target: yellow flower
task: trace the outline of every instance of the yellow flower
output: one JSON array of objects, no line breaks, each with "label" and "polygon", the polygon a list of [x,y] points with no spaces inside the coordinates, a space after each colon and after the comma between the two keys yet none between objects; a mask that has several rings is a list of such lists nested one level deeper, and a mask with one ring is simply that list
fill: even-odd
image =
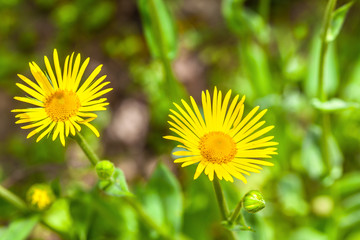
[{"label": "yellow flower", "polygon": [[27,193],[27,200],[31,207],[38,210],[43,210],[47,208],[54,202],[55,198],[53,192],[49,186],[44,184],[36,184],[32,186],[31,187]]},{"label": "yellow flower", "polygon": [[98,116],[93,111],[107,110],[104,106],[108,105],[106,98],[96,99],[112,90],[112,88],[102,89],[111,82],[103,82],[107,75],[105,75],[95,80],[101,69],[102,65],[98,66],[88,77],[86,80],[82,81],[84,72],[89,62],[89,57],[84,61],[80,68],[80,54],[77,55],[74,63],[74,53],[66,58],[63,71],[62,73],[56,48],[53,54],[55,74],[47,57],[44,57],[45,65],[47,71],[43,72],[35,62],[29,63],[31,72],[36,82],[30,80],[24,76],[19,74],[17,75],[29,86],[19,83],[15,84],[21,89],[29,95],[26,97],[15,97],[16,100],[35,105],[30,108],[11,110],[19,113],[15,117],[20,119],[15,123],[20,124],[24,123],[29,125],[22,126],[21,129],[28,129],[35,128],[26,136],[29,138],[36,134],[41,132],[36,141],[40,141],[44,136],[53,133],[52,138],[53,142],[59,136],[62,145],[65,146],[65,139],[70,133],[74,135],[81,130],[80,124],[87,126],[99,137],[99,132],[90,122]]},{"label": "yellow flower", "polygon": [[233,182],[233,176],[241,180],[245,183],[247,182],[243,174],[250,175],[249,172],[253,172],[258,173],[262,168],[258,165],[273,166],[271,162],[260,160],[264,158],[269,158],[276,153],[277,148],[273,147],[279,143],[271,141],[274,137],[273,136],[261,137],[271,130],[274,126],[270,126],[260,129],[264,125],[265,121],[259,121],[268,110],[263,110],[255,115],[259,108],[257,105],[250,113],[243,118],[245,96],[238,102],[239,96],[236,95],[229,106],[231,90],[227,92],[223,100],[221,91],[217,91],[215,86],[212,101],[208,90],[202,93],[203,116],[201,113],[194,99],[190,97],[192,108],[182,99],[183,108],[174,102],[177,111],[171,110],[169,117],[174,121],[168,121],[171,126],[170,130],[179,136],[165,136],[164,138],[182,143],[178,147],[186,149],[174,152],[174,156],[180,156],[173,162],[178,163],[182,163],[182,167],[198,163],[194,178],[197,179],[203,170],[212,182],[215,174],[220,179]]}]

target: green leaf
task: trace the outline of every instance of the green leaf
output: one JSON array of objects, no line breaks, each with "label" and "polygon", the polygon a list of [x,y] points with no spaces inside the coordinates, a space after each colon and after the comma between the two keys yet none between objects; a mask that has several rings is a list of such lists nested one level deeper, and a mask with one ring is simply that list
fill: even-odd
[{"label": "green leaf", "polygon": [[331,134],[327,136],[327,143],[329,151],[330,163],[331,167],[330,168],[329,176],[328,177],[324,179],[324,183],[328,185],[332,185],[334,181],[342,176],[343,172],[343,165],[344,157],[335,137]]},{"label": "green leaf", "polygon": [[153,217],[153,220],[166,229],[171,234],[179,234],[181,230],[181,226],[183,209],[183,200],[180,185],[175,177],[172,173],[163,163],[159,163],[152,176],[145,191],[145,195],[143,198],[145,207],[148,214]]},{"label": "green leaf", "polygon": [[32,231],[32,230],[39,221],[41,216],[37,215],[33,215],[28,218],[20,219],[18,219],[12,222],[7,229],[3,232],[1,236],[1,240],[25,240],[29,236]]},{"label": "green leaf", "polygon": [[252,86],[258,96],[265,96],[269,94],[274,91],[274,84],[271,84],[271,74],[268,59],[264,50],[260,45],[255,42],[251,41],[244,41],[239,48],[241,60],[243,64],[243,70],[246,76],[250,81],[253,86]]},{"label": "green leaf", "polygon": [[289,237],[289,239],[296,240],[310,239],[315,240],[326,240],[329,238],[325,234],[319,231],[315,228],[309,227],[304,227],[298,228],[294,231],[293,231]]},{"label": "green leaf", "polygon": [[304,168],[309,176],[313,179],[319,179],[325,172],[325,167],[322,158],[321,153],[319,148],[319,144],[320,134],[317,128],[313,127],[311,128],[310,128],[303,141],[302,145],[301,156],[301,160],[303,168]]},{"label": "green leaf", "polygon": [[360,208],[359,210],[353,211],[347,214],[343,214],[345,215],[341,217],[340,220],[339,226],[343,228],[347,228],[359,226],[360,222]]},{"label": "green leaf", "polygon": [[342,196],[346,196],[350,195],[354,193],[358,193],[360,190],[360,172],[356,171],[355,172],[349,173],[342,177],[342,178],[335,182],[334,186],[334,190],[338,195]]},{"label": "green leaf", "polygon": [[353,4],[354,2],[352,1],[340,7],[333,12],[331,18],[330,26],[327,32],[326,40],[329,42],[334,41],[338,35],[340,31],[345,20],[347,14],[350,8]]},{"label": "green leaf", "polygon": [[295,215],[304,216],[308,214],[309,208],[308,202],[304,198],[305,193],[304,192],[304,187],[302,182],[299,176],[294,174],[287,174],[281,178],[278,184],[278,198],[282,206],[282,211],[288,215]]},{"label": "green leaf", "polygon": [[260,15],[253,11],[243,6],[245,1],[243,0],[224,0],[222,6],[222,14],[224,15],[228,28],[236,34],[243,36],[250,35],[258,39],[260,42],[265,43],[269,42],[270,38],[270,29],[264,20]]},{"label": "green leaf", "polygon": [[345,110],[354,109],[359,108],[359,104],[354,102],[347,102],[341,99],[335,98],[329,100],[325,102],[320,101],[320,100],[316,98],[312,100],[312,105],[317,109],[323,112],[333,112]]},{"label": "green leaf", "polygon": [[358,58],[356,62],[356,63],[353,64],[350,69],[349,79],[344,88],[343,87],[342,98],[349,100],[360,102],[360,93],[359,95],[360,89],[360,58]]},{"label": "green leaf", "polygon": [[[304,88],[307,96],[312,97],[316,97],[318,93],[318,86],[319,82],[318,77],[320,57],[320,40],[317,36],[313,41],[311,45],[310,55],[308,58],[308,74],[304,82]],[[330,43],[328,47],[327,53],[325,57],[324,78],[324,88],[327,95],[331,97],[336,93],[339,86],[339,66],[335,46],[334,44]]]},{"label": "green leaf", "polygon": [[[76,239],[81,240],[86,240],[89,229],[94,211],[93,206],[91,203],[91,199],[84,193],[85,194],[74,201],[71,202],[70,207],[70,212],[73,219],[73,233],[75,237],[76,235]],[[83,210],[86,209],[86,211]]]},{"label": "green leaf", "polygon": [[124,174],[122,170],[118,168],[115,168],[115,170],[112,179],[108,180],[100,180],[98,185],[100,189],[104,191],[107,194],[111,196],[121,197],[124,196],[132,196],[133,194],[129,191]]},{"label": "green leaf", "polygon": [[174,59],[176,55],[177,49],[177,40],[174,20],[173,19],[166,5],[163,0],[139,0],[137,1],[142,21],[145,36],[148,46],[153,57],[156,58],[164,57],[168,59]]},{"label": "green leaf", "polygon": [[67,199],[58,199],[58,200],[54,202],[52,206],[44,213],[43,217],[43,221],[47,224],[52,228],[60,232],[67,234],[72,231],[71,230],[73,222],[70,213],[69,207],[69,203]]}]

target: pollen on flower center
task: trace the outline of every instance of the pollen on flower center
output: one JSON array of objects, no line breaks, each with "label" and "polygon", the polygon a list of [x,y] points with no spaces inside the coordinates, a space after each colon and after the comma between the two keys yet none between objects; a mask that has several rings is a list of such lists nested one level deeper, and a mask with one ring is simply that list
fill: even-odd
[{"label": "pollen on flower center", "polygon": [[65,121],[71,117],[77,114],[80,107],[80,101],[78,97],[75,92],[64,90],[58,90],[46,99],[45,104],[45,110],[48,115],[52,120],[57,122],[61,121]]},{"label": "pollen on flower center", "polygon": [[236,145],[232,138],[229,135],[222,132],[210,132],[201,137],[199,147],[200,152],[202,156],[208,161],[212,163],[216,163],[220,164],[222,163],[226,163],[232,160],[235,156],[237,152]]}]

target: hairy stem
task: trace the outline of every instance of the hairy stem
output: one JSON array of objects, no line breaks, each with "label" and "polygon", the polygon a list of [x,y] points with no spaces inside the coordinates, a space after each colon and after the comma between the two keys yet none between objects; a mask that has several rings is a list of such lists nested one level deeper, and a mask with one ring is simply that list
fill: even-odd
[{"label": "hairy stem", "polygon": [[[221,216],[223,221],[227,221],[228,219],[229,214],[229,210],[225,199],[224,194],[221,187],[220,183],[217,177],[215,176],[213,181],[214,191],[217,199],[217,203],[218,203]],[[229,230],[228,232],[229,234],[230,239],[235,240],[236,240],[236,236],[235,233]]]},{"label": "hairy stem", "polygon": [[95,166],[100,160],[99,158],[87,142],[80,132],[79,132],[74,136],[73,137],[79,145],[92,164],[93,165]]}]

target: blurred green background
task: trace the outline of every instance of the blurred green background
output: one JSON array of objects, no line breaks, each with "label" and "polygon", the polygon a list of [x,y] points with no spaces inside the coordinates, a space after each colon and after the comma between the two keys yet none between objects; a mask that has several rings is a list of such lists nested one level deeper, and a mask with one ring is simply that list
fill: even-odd
[{"label": "blurred green background", "polygon": [[[54,0],[0,0],[0,183],[24,199],[28,188],[35,183],[43,182],[51,184],[59,199],[43,218],[62,236],[39,224],[29,229],[29,239],[160,239],[158,235],[143,225],[134,211],[120,198],[106,196],[96,188],[97,176],[76,143],[69,140],[65,149],[59,141],[26,139],[27,132],[14,124],[14,115],[10,111],[23,105],[12,98],[23,94],[15,85],[18,73],[31,77],[27,62],[34,61],[44,69],[43,56],[51,57],[54,47],[59,51],[61,62],[72,52],[81,53],[83,59],[91,57],[88,73],[100,64],[104,65],[101,73],[107,75],[114,90],[107,95],[110,103],[109,110],[100,114],[95,124],[101,132],[100,141],[89,131],[85,130],[84,135],[104,159],[109,159],[123,170],[130,187],[137,195],[155,221],[180,239],[225,239],[211,183],[205,175],[193,182],[194,166],[183,169],[173,163],[170,154],[175,144],[161,138],[168,132],[167,116],[172,102],[192,94],[199,104],[201,91],[215,86],[225,92],[231,89],[237,94],[246,95],[246,112],[256,105],[270,109],[264,118],[269,125],[276,125],[272,133],[279,144],[279,154],[272,159],[275,165],[249,177],[246,185],[239,181],[232,184],[222,181],[231,208],[251,189],[261,190],[267,203],[266,208],[257,214],[245,214],[246,222],[257,232],[239,232],[240,239],[310,239],[314,240],[337,239],[360,240],[360,116],[359,112],[360,94],[360,4],[357,0],[349,11],[339,36],[329,45],[325,68],[325,87],[328,97],[338,99],[330,104],[331,134],[328,138],[330,163],[324,162],[320,148],[321,134],[319,107],[313,99],[317,96],[320,43],[320,31],[327,1],[297,0],[255,0],[251,1],[231,0],[140,0],[136,1]],[[14,221],[24,219],[27,227],[32,221],[0,198],[0,239]],[[338,1],[337,7],[349,2]]]}]

